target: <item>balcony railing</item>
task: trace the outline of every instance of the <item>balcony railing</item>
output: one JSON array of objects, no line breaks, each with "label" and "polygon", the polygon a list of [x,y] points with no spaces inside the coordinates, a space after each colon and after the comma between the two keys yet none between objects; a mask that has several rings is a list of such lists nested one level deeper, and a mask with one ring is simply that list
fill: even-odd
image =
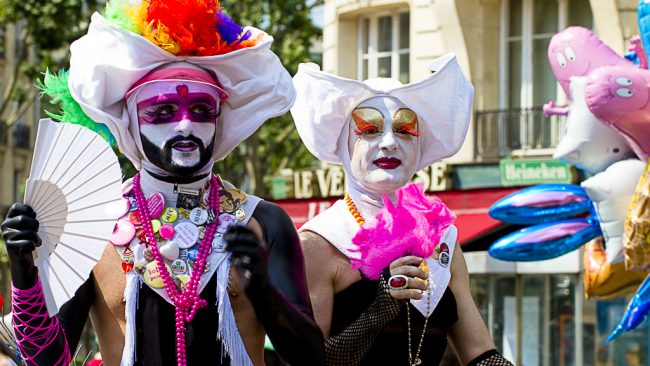
[{"label": "balcony railing", "polygon": [[477,112],[475,116],[475,142],[476,156],[478,160],[494,159],[511,155],[514,153],[522,155],[537,155],[545,153],[550,154],[552,149],[556,147],[564,133],[565,116],[543,116],[542,107],[526,109],[512,109]]}]

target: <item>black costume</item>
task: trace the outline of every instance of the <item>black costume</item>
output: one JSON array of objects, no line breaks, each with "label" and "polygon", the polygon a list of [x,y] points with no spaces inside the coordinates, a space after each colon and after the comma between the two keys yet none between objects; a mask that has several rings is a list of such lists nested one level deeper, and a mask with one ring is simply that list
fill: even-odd
[{"label": "black costume", "polygon": [[[323,335],[314,322],[305,281],[296,281],[296,278],[304,278],[304,266],[298,237],[289,217],[279,206],[266,202],[260,202],[252,216],[261,224],[268,247],[268,282],[253,280],[246,292],[252,303],[257,317],[264,327],[279,354],[291,365],[318,365],[322,363]],[[174,365],[174,307],[144,285],[139,297],[140,305],[137,316],[137,366],[159,366]],[[2,228],[12,265],[12,277],[15,286],[32,287],[38,279],[31,252],[35,245],[37,224],[32,209],[17,203],[11,208]],[[216,312],[214,288],[216,284],[215,275],[200,296],[208,301],[208,307],[199,310],[188,331],[188,365],[230,365],[226,356],[221,363],[220,351],[221,347],[216,338],[218,316]],[[69,349],[75,350],[94,298],[94,284],[92,276],[63,307],[56,316],[65,333]],[[250,241],[256,242],[255,234],[239,226],[226,240],[233,253],[233,263],[237,262],[237,252],[244,252],[248,255],[255,255],[248,250]],[[64,338],[60,335],[57,340],[44,350],[37,358],[38,365],[51,365],[61,356]]]}]

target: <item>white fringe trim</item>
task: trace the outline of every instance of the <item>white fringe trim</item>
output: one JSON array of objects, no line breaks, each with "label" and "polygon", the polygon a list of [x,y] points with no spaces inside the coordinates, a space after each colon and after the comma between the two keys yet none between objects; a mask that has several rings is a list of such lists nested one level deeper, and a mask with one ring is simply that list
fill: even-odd
[{"label": "white fringe trim", "polygon": [[129,271],[126,276],[126,284],[124,293],[124,297],[126,301],[125,312],[126,325],[125,342],[122,359],[120,366],[132,366],[135,361],[136,328],[136,324],[135,320],[138,300],[138,294],[141,283],[139,276],[133,271]]},{"label": "white fringe trim", "polygon": [[230,265],[230,253],[228,253],[224,261],[222,261],[217,270],[217,302],[219,318],[217,337],[222,343],[223,351],[229,355],[232,366],[252,366],[253,364],[248,354],[236,324],[227,289],[228,290]]},{"label": "white fringe trim", "polygon": [[[217,279],[217,287],[216,292],[219,321],[217,337],[222,343],[223,350],[222,355],[227,354],[229,355],[232,366],[252,366],[253,364],[248,354],[238,329],[232,309],[227,289],[228,290],[230,265],[230,254],[228,253],[220,262],[216,271]],[[135,319],[138,302],[138,294],[142,282],[140,278],[134,271],[130,271],[126,276],[126,284],[124,295],[126,300],[125,313],[126,325],[125,344],[121,361],[120,366],[131,366],[135,363],[136,325]]]}]

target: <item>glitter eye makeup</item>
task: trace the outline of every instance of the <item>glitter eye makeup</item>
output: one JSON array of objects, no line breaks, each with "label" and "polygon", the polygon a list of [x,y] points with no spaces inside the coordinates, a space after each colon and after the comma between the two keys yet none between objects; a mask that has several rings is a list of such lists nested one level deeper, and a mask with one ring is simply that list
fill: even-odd
[{"label": "glitter eye makeup", "polygon": [[363,107],[355,109],[352,113],[352,117],[354,121],[354,133],[359,136],[364,135],[379,133],[383,132],[384,122],[384,117],[380,111],[374,108]]},{"label": "glitter eye makeup", "polygon": [[415,112],[409,109],[400,109],[395,112],[393,119],[393,130],[395,133],[406,134],[414,136],[419,136],[422,134],[418,131],[417,120],[417,116]]}]

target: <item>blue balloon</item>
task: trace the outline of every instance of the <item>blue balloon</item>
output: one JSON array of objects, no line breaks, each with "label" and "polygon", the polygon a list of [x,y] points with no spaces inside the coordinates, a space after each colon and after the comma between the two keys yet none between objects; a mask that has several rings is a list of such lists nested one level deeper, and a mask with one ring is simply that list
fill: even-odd
[{"label": "blue balloon", "polygon": [[583,244],[603,234],[597,221],[592,218],[583,219],[569,219],[557,222],[540,224],[535,226],[525,228],[510,234],[498,240],[489,248],[488,253],[495,258],[506,261],[519,261],[519,262],[544,260],[554,258],[575,250]]},{"label": "blue balloon", "polygon": [[626,52],[624,55],[625,58],[636,65],[639,65],[639,58],[636,52]]},{"label": "blue balloon", "polygon": [[609,343],[619,336],[629,331],[637,328],[644,320],[650,310],[650,274],[639,287],[637,291],[628,305],[622,319],[605,341],[605,345]]},{"label": "blue balloon", "polygon": [[[646,55],[649,55],[650,49],[650,1],[646,0],[640,0],[638,4],[638,23],[640,32],[640,36],[643,44]],[[650,59],[650,56],[647,58]]]},{"label": "blue balloon", "polygon": [[582,187],[572,184],[542,184],[523,189],[507,196],[494,203],[489,210],[490,216],[503,222],[523,225],[536,224],[563,219],[588,212],[593,206],[586,192]]}]

